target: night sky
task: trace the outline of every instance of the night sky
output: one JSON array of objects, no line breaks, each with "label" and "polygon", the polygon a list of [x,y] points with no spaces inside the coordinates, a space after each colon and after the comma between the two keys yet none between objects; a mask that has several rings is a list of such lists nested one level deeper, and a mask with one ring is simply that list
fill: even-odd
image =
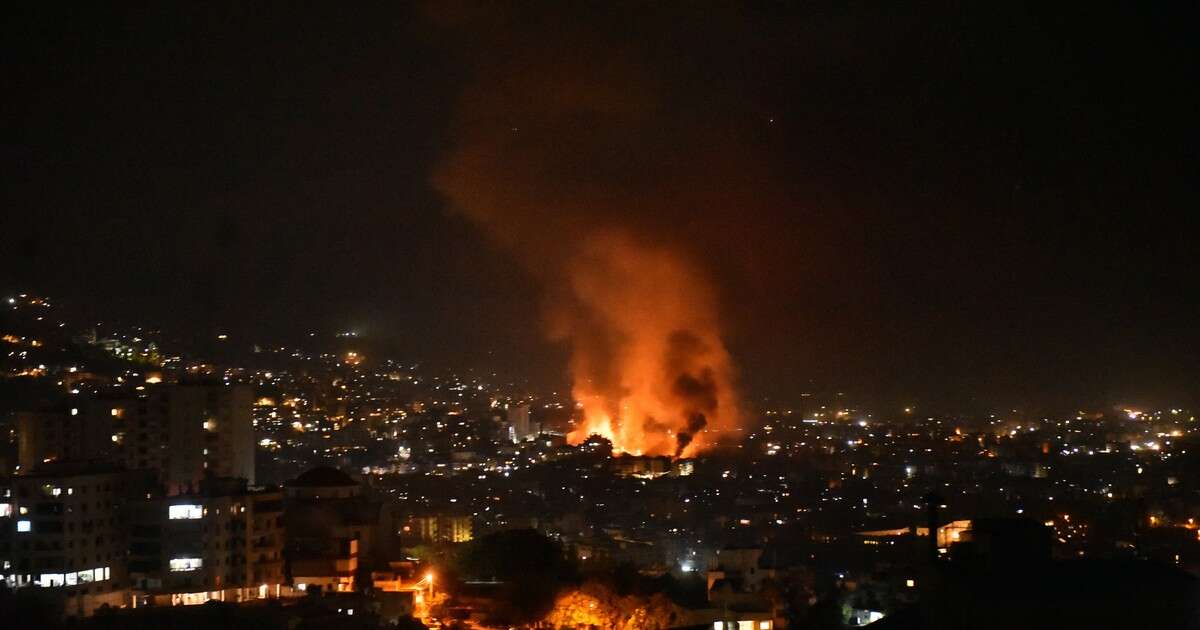
[{"label": "night sky", "polygon": [[[794,401],[801,391],[844,391],[871,404],[945,407],[1194,402],[1200,381],[1200,258],[1197,253],[1197,4],[1128,2],[1126,7],[960,2],[938,3],[772,2],[741,9],[706,3],[523,5],[519,10],[455,3],[370,8],[327,5],[314,10],[261,4],[43,10],[28,4],[11,10],[3,24],[1,289],[42,293],[93,312],[180,329],[286,341],[316,330],[357,329],[392,340],[407,354],[443,364],[491,369],[553,387],[566,381],[565,352],[542,333],[544,288],[526,259],[562,246],[554,230],[522,229],[516,245],[450,204],[433,179],[467,134],[463,111],[491,114],[475,124],[542,134],[536,165],[554,164],[538,197],[553,199],[576,179],[605,200],[590,207],[574,188],[559,215],[566,225],[615,224],[694,260],[716,287],[726,340],[749,400]],[[548,98],[601,104],[597,114],[542,124]],[[637,111],[636,128],[612,124],[629,110]]]}]

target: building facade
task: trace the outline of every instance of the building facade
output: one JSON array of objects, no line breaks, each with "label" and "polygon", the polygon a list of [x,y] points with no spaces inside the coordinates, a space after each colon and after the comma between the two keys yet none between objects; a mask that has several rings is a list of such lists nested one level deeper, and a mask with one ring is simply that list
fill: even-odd
[{"label": "building facade", "polygon": [[128,396],[101,398],[92,403],[89,414],[98,424],[109,417],[111,425],[110,441],[116,445],[115,458],[129,469],[158,469],[169,494],[193,492],[206,475],[244,479],[254,484],[254,447],[252,414],[253,392],[249,385],[205,384],[154,384]]},{"label": "building facade", "polygon": [[244,480],[211,477],[201,482],[199,492],[154,498],[142,501],[134,507],[131,520],[129,573],[131,581],[142,601],[164,605],[202,603],[209,600],[240,601],[278,595],[284,579],[283,552],[282,493],[275,489],[248,489]]},{"label": "building facade", "polygon": [[510,435],[510,439],[515,443],[524,441],[537,435],[538,431],[534,426],[531,417],[531,410],[529,404],[520,404],[508,408],[506,412],[506,419],[508,424]]},{"label": "building facade", "polygon": [[16,414],[19,471],[30,471],[42,464],[54,462],[79,462],[104,460],[112,454],[111,421],[107,420],[96,422],[89,414],[83,413],[82,405],[72,405],[60,410],[20,412]]},{"label": "building facade", "polygon": [[11,533],[7,544],[4,579],[12,589],[33,586],[51,589],[62,598],[65,614],[86,616],[102,605],[119,606],[129,599],[126,556],[127,525],[124,507],[134,497],[144,494],[150,484],[145,475],[97,465],[56,464],[43,465],[39,471],[12,478],[9,504]]},{"label": "building facade", "polygon": [[367,496],[363,486],[335,468],[318,467],[306,472],[287,484],[285,523],[288,544],[285,552],[290,580],[299,588],[318,587],[326,591],[345,592],[354,590],[361,563],[376,550],[375,546],[380,536],[383,511],[381,503]]},{"label": "building facade", "polygon": [[412,517],[404,526],[402,530],[403,534],[427,543],[440,543],[447,542],[451,543],[468,542],[473,539],[473,529],[472,518],[468,515],[460,515],[441,514]]}]

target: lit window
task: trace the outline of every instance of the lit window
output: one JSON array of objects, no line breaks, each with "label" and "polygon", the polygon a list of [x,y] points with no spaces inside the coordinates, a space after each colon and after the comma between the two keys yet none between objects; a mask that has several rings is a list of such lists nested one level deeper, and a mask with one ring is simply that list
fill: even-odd
[{"label": "lit window", "polygon": [[906,582],[906,586],[910,588],[915,587],[915,580],[911,579],[907,579]]},{"label": "lit window", "polygon": [[65,582],[65,574],[58,573],[54,574],[45,573],[47,574],[41,574],[38,582],[42,587],[63,586]]},{"label": "lit window", "polygon": [[771,625],[770,621],[760,621],[759,624],[759,629],[762,630],[770,630]]},{"label": "lit window", "polygon": [[168,509],[168,516],[169,520],[189,520],[202,518],[203,514],[203,509],[201,505],[189,504],[181,504],[179,505],[171,505]]},{"label": "lit window", "polygon": [[174,558],[169,561],[169,567],[171,572],[180,572],[193,571],[201,568],[203,563],[201,558]]},{"label": "lit window", "polygon": [[0,518],[12,517],[12,504],[8,503],[0,503]]},{"label": "lit window", "polygon": [[30,520],[19,520],[17,523],[17,532],[22,533],[27,533],[32,531],[32,524]]},{"label": "lit window", "polygon": [[95,571],[91,570],[78,571],[78,581],[81,583],[88,583],[94,581],[94,572]]}]

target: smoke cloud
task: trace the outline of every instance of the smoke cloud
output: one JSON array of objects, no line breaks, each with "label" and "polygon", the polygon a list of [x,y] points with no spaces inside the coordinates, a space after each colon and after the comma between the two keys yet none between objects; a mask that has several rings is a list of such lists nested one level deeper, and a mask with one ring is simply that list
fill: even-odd
[{"label": "smoke cloud", "polygon": [[[453,147],[436,169],[432,181],[453,208],[475,222],[513,253],[545,287],[545,324],[548,337],[569,346],[574,399],[582,409],[583,421],[568,437],[575,444],[596,433],[611,439],[616,449],[635,454],[690,456],[713,444],[720,434],[740,425],[734,369],[723,338],[718,296],[708,270],[725,263],[721,236],[714,237],[712,217],[735,217],[738,198],[753,185],[746,176],[753,164],[728,130],[714,129],[680,103],[676,90],[667,90],[655,69],[629,61],[646,55],[621,55],[622,48],[598,41],[587,31],[563,32],[537,45],[488,46],[506,52],[474,61],[475,77],[463,94],[452,131]],[[690,238],[698,230],[709,233],[704,239]]]},{"label": "smoke cloud", "polygon": [[618,449],[635,453],[679,455],[696,452],[712,441],[713,433],[733,428],[738,418],[730,359],[721,340],[715,299],[709,283],[677,252],[661,246],[648,245],[619,230],[605,228],[581,239],[575,255],[565,262],[565,283],[548,303],[552,337],[570,343],[574,398],[583,408],[584,424],[569,437],[572,442],[581,441],[594,432],[610,438]]}]

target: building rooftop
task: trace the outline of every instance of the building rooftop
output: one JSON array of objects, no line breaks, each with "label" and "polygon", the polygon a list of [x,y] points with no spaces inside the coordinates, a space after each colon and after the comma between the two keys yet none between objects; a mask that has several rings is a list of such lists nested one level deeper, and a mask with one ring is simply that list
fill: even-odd
[{"label": "building rooftop", "polygon": [[355,486],[360,485],[348,475],[338,469],[326,466],[320,466],[304,472],[286,485],[293,487],[340,487]]}]

